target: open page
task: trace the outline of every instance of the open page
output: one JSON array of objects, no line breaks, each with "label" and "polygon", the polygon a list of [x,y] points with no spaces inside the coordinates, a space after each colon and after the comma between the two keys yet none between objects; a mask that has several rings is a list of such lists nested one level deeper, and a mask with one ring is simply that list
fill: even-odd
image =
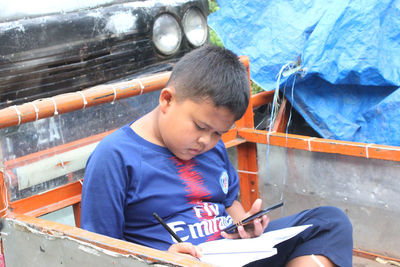
[{"label": "open page", "polygon": [[279,252],[274,247],[274,246],[295,236],[312,225],[310,225],[291,227],[267,232],[257,238],[245,239],[222,239],[203,243],[199,245],[203,250],[203,256],[200,260],[218,266],[233,266],[231,267],[242,266],[253,261],[273,256]]}]

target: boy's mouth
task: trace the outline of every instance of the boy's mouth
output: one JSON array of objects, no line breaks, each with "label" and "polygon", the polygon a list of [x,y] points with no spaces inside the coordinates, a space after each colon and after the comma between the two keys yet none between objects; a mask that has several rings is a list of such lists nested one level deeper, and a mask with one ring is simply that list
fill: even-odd
[{"label": "boy's mouth", "polygon": [[200,154],[202,150],[200,149],[189,149],[189,153],[192,154],[196,155]]}]

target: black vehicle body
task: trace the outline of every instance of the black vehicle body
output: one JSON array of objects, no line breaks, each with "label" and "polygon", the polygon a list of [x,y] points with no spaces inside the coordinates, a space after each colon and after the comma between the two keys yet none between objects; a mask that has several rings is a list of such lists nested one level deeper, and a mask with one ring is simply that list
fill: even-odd
[{"label": "black vehicle body", "polygon": [[[183,34],[178,51],[171,55],[163,55],[155,46],[152,39],[152,30],[155,19],[161,14],[167,13],[173,16],[180,24],[186,10],[191,7],[197,7],[207,18],[208,12],[208,0],[175,0],[173,1],[117,1],[107,5],[73,11],[10,19],[0,18],[0,108],[1,108],[63,93],[80,90],[99,84],[134,75],[170,69],[172,63],[194,48]],[[124,22],[118,21],[118,16],[124,16]]]}]

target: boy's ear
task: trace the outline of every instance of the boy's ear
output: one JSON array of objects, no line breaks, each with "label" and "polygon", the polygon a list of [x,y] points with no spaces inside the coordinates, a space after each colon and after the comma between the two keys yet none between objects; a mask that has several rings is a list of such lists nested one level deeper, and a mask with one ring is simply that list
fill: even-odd
[{"label": "boy's ear", "polygon": [[166,108],[168,108],[175,99],[175,89],[171,87],[166,87],[161,90],[159,100],[159,105],[162,111],[165,112]]}]

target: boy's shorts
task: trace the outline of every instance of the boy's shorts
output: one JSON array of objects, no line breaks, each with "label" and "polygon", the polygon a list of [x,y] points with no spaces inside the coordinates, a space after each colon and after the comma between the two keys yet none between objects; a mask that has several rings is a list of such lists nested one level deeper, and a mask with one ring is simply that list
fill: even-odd
[{"label": "boy's shorts", "polygon": [[352,226],[348,218],[341,209],[333,207],[320,207],[304,211],[303,212],[275,220],[270,222],[266,230],[267,231],[275,230],[300,225],[313,224],[301,233],[294,237],[275,246],[279,253],[269,258],[260,260],[247,264],[246,267],[272,266],[275,267],[284,266],[292,259],[299,256],[308,255],[323,255],[330,259],[335,265],[343,267],[352,267],[352,251],[353,247],[352,230]]}]

